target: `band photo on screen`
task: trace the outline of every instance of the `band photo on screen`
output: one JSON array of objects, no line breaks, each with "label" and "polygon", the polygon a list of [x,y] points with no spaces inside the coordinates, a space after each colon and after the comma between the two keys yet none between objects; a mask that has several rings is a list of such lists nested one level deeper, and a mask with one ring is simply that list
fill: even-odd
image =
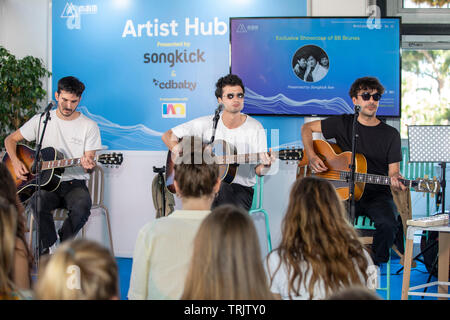
[{"label": "band photo on screen", "polygon": [[319,81],[325,77],[328,72],[329,68],[329,60],[328,56],[325,51],[321,48],[317,46],[313,45],[307,45],[300,48],[295,52],[292,63],[293,70],[297,77],[306,82],[315,82]]}]

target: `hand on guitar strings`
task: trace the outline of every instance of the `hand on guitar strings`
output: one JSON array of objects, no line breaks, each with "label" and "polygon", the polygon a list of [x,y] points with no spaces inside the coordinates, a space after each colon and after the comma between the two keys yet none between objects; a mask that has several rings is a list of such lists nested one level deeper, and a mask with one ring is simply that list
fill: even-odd
[{"label": "hand on guitar strings", "polygon": [[19,160],[15,160],[17,161],[12,161],[13,166],[16,177],[21,180],[25,181],[27,180],[27,176],[29,173],[29,171],[23,162]]},{"label": "hand on guitar strings", "polygon": [[324,172],[328,170],[328,168],[320,158],[320,157],[316,155],[310,158],[309,163],[310,168],[313,173],[317,173]]}]

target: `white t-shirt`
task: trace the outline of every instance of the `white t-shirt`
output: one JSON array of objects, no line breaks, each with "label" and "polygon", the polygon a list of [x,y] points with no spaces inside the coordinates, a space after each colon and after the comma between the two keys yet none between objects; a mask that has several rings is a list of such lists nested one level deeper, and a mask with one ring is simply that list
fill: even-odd
[{"label": "white t-shirt", "polygon": [[193,249],[193,241],[203,220],[211,211],[193,210],[177,210],[167,217],[162,217],[148,223],[139,231],[134,250],[133,261],[128,298],[131,300],[142,300],[179,299],[183,292],[185,280],[189,267]]},{"label": "white t-shirt", "polygon": [[[221,116],[218,122],[215,135],[215,143],[218,140],[223,140],[232,145],[236,148],[238,154],[258,153],[267,152],[267,140],[265,131],[260,122],[253,118],[247,115],[244,123],[237,128],[231,129],[227,128],[224,124]],[[192,136],[201,137],[205,142],[209,142],[211,138],[213,130],[213,121],[214,115],[209,115],[195,119],[172,128],[172,132],[179,138],[186,136]],[[240,164],[237,171],[237,174],[233,182],[245,186],[252,187],[256,182],[256,175],[255,170],[256,164]]]},{"label": "white t-shirt", "polygon": [[[286,265],[283,263],[277,271],[280,260],[279,253],[275,250],[270,253],[268,260],[268,266],[264,263],[269,281],[273,273],[276,271],[270,289],[273,293],[279,294],[283,300],[290,300],[288,288],[289,286],[289,279]],[[312,274],[312,270],[309,269],[308,273],[303,275],[306,279],[306,287],[302,279],[301,287],[299,291],[299,296],[296,296],[293,291],[291,294],[293,300],[306,300],[310,299],[309,288],[309,284]],[[325,299],[326,297],[324,283],[322,279],[315,282],[313,291],[314,293],[312,300]],[[369,254],[364,249],[364,254],[368,262],[368,267],[367,272],[368,277],[373,278],[372,272],[374,271],[374,266]],[[370,290],[376,288],[377,284],[368,282],[367,286]],[[300,268],[304,274],[306,270],[306,262],[302,262]],[[360,273],[360,277],[362,284],[365,281],[363,275]]]},{"label": "white t-shirt", "polygon": [[[50,120],[48,121],[47,126],[42,144],[42,149],[49,147],[53,147],[64,155],[65,159],[79,158],[83,156],[85,151],[99,150],[102,148],[99,128],[95,122],[80,113],[79,117],[73,120],[62,120],[56,114],[56,109],[50,112]],[[41,119],[40,129],[39,126],[39,120],[42,114],[37,114],[27,122],[20,128],[20,132],[26,141],[37,141],[40,137],[44,126],[45,114]],[[89,179],[89,174],[84,172],[84,169],[80,166],[74,167],[66,167],[62,177],[61,181],[66,181],[76,179],[85,180]]]}]

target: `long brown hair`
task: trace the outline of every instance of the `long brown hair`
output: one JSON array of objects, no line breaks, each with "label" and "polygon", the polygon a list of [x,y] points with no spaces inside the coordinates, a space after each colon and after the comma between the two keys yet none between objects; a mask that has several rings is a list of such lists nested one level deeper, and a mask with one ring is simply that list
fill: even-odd
[{"label": "long brown hair", "polygon": [[[15,233],[15,237],[23,242],[24,246],[25,253],[24,253],[28,260],[29,268],[31,270],[33,263],[33,257],[27,245],[27,242],[25,238],[25,234],[27,229],[26,224],[26,220],[24,214],[25,210],[17,194],[17,189],[13,178],[7,168],[3,163],[0,163],[0,196],[3,196],[7,201],[15,206],[17,219]],[[23,250],[15,245],[15,250]]]},{"label": "long brown hair", "polygon": [[[289,275],[288,288],[290,298],[292,292],[299,296],[299,291],[303,282],[312,300],[315,283],[322,279],[324,283],[326,297],[340,288],[356,284],[361,284],[361,274],[367,282],[367,270],[368,264],[362,244],[359,240],[356,232],[346,218],[344,207],[331,183],[324,179],[313,177],[308,177],[301,179],[297,179],[291,190],[287,211],[282,223],[282,238],[280,246],[276,250],[280,257],[280,263],[271,275],[271,282],[283,263],[286,267]],[[310,281],[307,285],[305,275],[311,272]],[[301,270],[301,264],[306,262],[306,270]]]},{"label": "long brown hair", "polygon": [[14,205],[4,197],[0,195],[0,296],[4,296],[9,297],[16,288],[13,279],[14,257],[16,240],[17,218],[17,212]]},{"label": "long brown hair", "polygon": [[252,221],[246,212],[232,205],[222,205],[213,210],[203,221],[194,240],[194,248],[189,270],[185,282],[184,290],[181,299],[196,300],[200,299],[213,300],[274,299],[270,291],[264,270],[256,231]]}]

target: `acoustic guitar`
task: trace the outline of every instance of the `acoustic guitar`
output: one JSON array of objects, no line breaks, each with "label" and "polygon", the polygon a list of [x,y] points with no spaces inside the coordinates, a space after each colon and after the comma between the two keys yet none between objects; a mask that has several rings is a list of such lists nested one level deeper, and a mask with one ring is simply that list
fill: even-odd
[{"label": "acoustic guitar", "polygon": [[[57,189],[61,181],[61,176],[66,167],[81,166],[81,158],[68,159],[64,159],[63,154],[52,147],[46,147],[41,150],[40,182],[41,189],[48,191],[53,191]],[[3,157],[2,161],[8,169],[15,182],[19,198],[23,202],[29,199],[34,192],[37,186],[37,176],[31,173],[31,169],[35,159],[35,150],[25,145],[18,144],[16,150],[18,158],[22,161],[30,173],[27,176],[27,180],[22,180],[16,177],[11,159],[7,153]],[[113,153],[111,154],[101,154],[96,156],[95,161],[104,165],[118,166],[122,164],[124,156],[120,153]]]},{"label": "acoustic guitar", "polygon": [[[326,172],[313,173],[308,165],[309,161],[306,154],[298,164],[297,173],[297,178],[314,175],[329,180],[334,186],[341,199],[345,200],[349,199],[349,185],[348,181],[350,177],[351,151],[343,152],[338,145],[322,140],[314,140],[313,143],[314,150],[328,168]],[[366,183],[382,185],[391,185],[391,177],[372,174],[367,174],[367,161],[364,155],[357,153],[355,156],[355,188],[354,192],[356,201],[362,197]],[[399,179],[401,183],[408,187],[413,189],[418,192],[437,193],[440,189],[440,181],[418,178],[415,180]]]},{"label": "acoustic guitar", "polygon": [[[259,153],[239,154],[236,153],[236,149],[233,145],[222,140],[216,140],[213,145],[216,146],[212,150],[214,154],[214,158],[211,160],[219,165],[219,176],[222,181],[231,184],[236,176],[238,170],[239,164],[257,164],[261,163],[261,156]],[[285,149],[281,149],[277,151],[273,151],[272,154],[277,158],[284,161],[300,161],[303,157],[303,150],[299,148],[287,148]],[[174,163],[172,159],[172,153],[169,149],[167,156],[166,165],[166,186],[169,191],[174,194],[176,193],[174,185]]]}]

